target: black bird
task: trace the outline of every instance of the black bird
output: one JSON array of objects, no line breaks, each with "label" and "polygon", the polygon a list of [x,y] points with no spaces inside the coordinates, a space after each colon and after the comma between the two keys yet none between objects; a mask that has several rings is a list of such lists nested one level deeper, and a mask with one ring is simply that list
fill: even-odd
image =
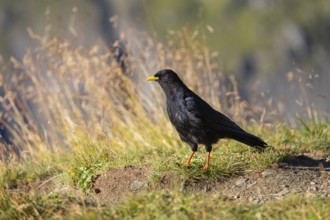
[{"label": "black bird", "polygon": [[154,76],[147,77],[147,81],[157,81],[160,85],[165,93],[166,97],[167,111],[170,120],[176,129],[182,141],[186,142],[192,148],[192,153],[185,165],[189,166],[192,158],[197,150],[199,144],[205,145],[205,148],[208,153],[206,163],[203,169],[209,169],[210,154],[212,150],[212,144],[215,144],[220,138],[230,138],[255,148],[262,150],[267,147],[267,144],[260,138],[246,132],[234,122],[224,115],[214,109],[206,102],[192,91],[185,85],[174,71],[167,69],[158,71]]}]

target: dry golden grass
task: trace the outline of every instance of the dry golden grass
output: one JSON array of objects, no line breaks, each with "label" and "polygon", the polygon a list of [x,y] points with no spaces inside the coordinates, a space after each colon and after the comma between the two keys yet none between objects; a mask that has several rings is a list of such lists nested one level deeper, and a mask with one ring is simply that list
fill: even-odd
[{"label": "dry golden grass", "polygon": [[255,119],[253,125],[260,127],[265,125],[266,119],[277,115],[266,102],[262,100],[262,105],[251,105],[239,98],[237,84],[234,78],[225,77],[217,65],[217,54],[209,50],[200,39],[198,32],[190,33],[184,28],[180,31],[170,32],[168,44],[164,45],[154,40],[145,33],[139,33],[136,39],[144,39],[143,42],[134,41],[127,44],[128,55],[124,60],[128,71],[124,74],[113,53],[97,45],[89,48],[75,47],[69,42],[50,35],[38,36],[30,31],[30,35],[38,42],[39,46],[28,51],[23,58],[22,62],[12,58],[10,63],[2,68],[2,86],[4,90],[4,94],[0,101],[4,109],[1,119],[1,123],[12,135],[12,143],[20,149],[8,145],[5,153],[11,157],[28,157],[42,156],[44,152],[51,150],[56,152],[72,148],[72,144],[83,135],[91,139],[106,137],[117,143],[108,147],[114,147],[132,145],[138,142],[144,142],[146,146],[153,146],[153,139],[162,137],[164,128],[173,134],[173,130],[166,117],[164,110],[164,98],[159,88],[153,84],[145,82],[145,77],[153,74],[158,70],[164,68],[171,68],[178,72],[187,84],[216,108],[225,112],[245,126],[247,117]]}]

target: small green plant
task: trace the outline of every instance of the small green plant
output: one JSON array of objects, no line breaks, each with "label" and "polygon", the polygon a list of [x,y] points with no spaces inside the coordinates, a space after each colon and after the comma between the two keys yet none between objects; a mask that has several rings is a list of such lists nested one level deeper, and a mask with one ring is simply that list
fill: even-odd
[{"label": "small green plant", "polygon": [[97,171],[102,167],[102,163],[96,163],[98,164],[93,164],[89,166],[85,167],[83,166],[79,168],[79,171],[77,185],[85,194],[89,194],[91,187],[92,189],[92,184],[95,179],[97,175]]}]

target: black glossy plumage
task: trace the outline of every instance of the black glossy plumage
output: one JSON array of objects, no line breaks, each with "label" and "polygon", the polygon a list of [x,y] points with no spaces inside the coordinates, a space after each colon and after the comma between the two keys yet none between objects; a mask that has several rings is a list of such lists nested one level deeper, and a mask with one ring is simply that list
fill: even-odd
[{"label": "black glossy plumage", "polygon": [[212,145],[222,138],[230,138],[261,150],[268,146],[263,140],[253,135],[246,132],[241,128],[237,124],[221,113],[215,110],[207,103],[192,91],[185,85],[174,71],[168,69],[164,69],[156,73],[150,80],[155,80],[159,83],[166,95],[166,102],[168,115],[170,120],[175,127],[183,141],[189,144],[193,151],[197,150],[199,144],[203,144],[209,153],[212,149]]}]

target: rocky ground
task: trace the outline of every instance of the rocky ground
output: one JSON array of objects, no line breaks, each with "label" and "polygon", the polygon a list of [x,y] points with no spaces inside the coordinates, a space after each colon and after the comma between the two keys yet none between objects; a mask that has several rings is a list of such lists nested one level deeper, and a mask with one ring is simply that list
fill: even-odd
[{"label": "rocky ground", "polygon": [[151,191],[152,190],[164,190],[177,189],[184,193],[200,192],[214,194],[219,194],[223,199],[234,200],[242,200],[257,203],[261,203],[281,198],[287,195],[292,194],[319,195],[323,197],[330,197],[330,162],[329,158],[319,157],[316,155],[300,155],[291,157],[282,163],[274,165],[261,171],[255,171],[245,172],[243,175],[217,181],[184,179],[180,179],[181,183],[173,182],[173,173],[164,173],[162,177],[160,183],[156,184],[149,180],[153,168],[145,166],[136,167],[130,166],[120,169],[114,169],[110,170],[105,174],[98,177],[94,182],[91,197],[96,199],[102,203],[107,202],[116,203],[124,199],[127,195]]}]

